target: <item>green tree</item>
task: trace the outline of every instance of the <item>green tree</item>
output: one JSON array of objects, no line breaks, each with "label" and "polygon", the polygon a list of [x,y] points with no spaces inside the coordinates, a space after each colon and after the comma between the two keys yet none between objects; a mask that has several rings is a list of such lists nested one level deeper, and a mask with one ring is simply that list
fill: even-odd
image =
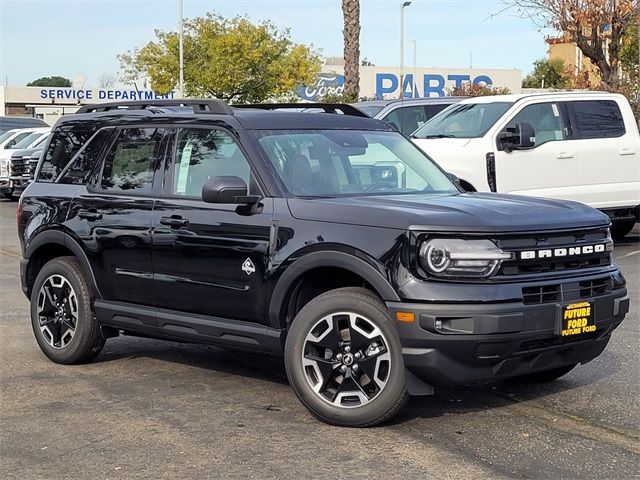
[{"label": "green tree", "polygon": [[524,78],[522,83],[522,87],[527,88],[542,88],[543,82],[545,88],[554,88],[561,89],[568,88],[568,81],[564,74],[566,68],[563,59],[540,59],[533,62],[533,71]]},{"label": "green tree", "polygon": [[505,6],[504,11],[514,8],[523,16],[530,18],[536,26],[553,28],[559,31],[565,39],[575,43],[585,57],[589,58],[599,71],[602,81],[607,88],[616,88],[620,81],[619,71],[621,49],[624,31],[634,20],[634,9],[638,8],[638,0],[501,0]]},{"label": "green tree", "polygon": [[360,47],[359,43],[360,29],[360,7],[359,0],[342,0],[342,5],[344,25],[343,35],[344,43],[344,71],[345,83],[344,94],[345,98],[349,98],[353,101],[357,100],[359,93],[359,67]]},{"label": "green tree", "polygon": [[636,80],[638,78],[639,56],[639,40],[640,26],[631,23],[625,30],[623,36],[623,40],[620,55],[620,60],[623,71],[630,76],[635,76]]},{"label": "green tree", "polygon": [[55,87],[71,87],[73,83],[69,79],[59,76],[51,76],[47,77],[42,77],[35,80],[27,84],[27,86]]},{"label": "green tree", "polygon": [[[293,43],[289,37],[289,30],[280,30],[270,21],[254,24],[245,17],[226,19],[216,14],[208,14],[204,16],[185,21],[184,32],[184,74],[185,92],[186,96],[213,97],[236,103],[257,102],[286,96],[299,85],[312,84],[320,70],[321,63],[318,55],[306,46]],[[121,64],[123,81],[130,83],[142,77],[149,77],[153,90],[160,94],[167,94],[177,85],[179,76],[179,40],[177,32],[155,31],[157,39],[142,47],[118,56]]]}]

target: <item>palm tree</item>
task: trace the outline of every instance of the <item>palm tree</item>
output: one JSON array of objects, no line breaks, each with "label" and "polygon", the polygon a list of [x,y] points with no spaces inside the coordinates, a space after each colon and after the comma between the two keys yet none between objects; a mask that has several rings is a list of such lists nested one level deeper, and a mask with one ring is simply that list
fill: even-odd
[{"label": "palm tree", "polygon": [[357,100],[359,93],[359,61],[360,51],[359,46],[360,24],[360,9],[359,0],[342,0],[342,5],[344,24],[343,36],[344,38],[344,59],[345,63],[344,68],[345,83],[344,96],[352,100]]}]

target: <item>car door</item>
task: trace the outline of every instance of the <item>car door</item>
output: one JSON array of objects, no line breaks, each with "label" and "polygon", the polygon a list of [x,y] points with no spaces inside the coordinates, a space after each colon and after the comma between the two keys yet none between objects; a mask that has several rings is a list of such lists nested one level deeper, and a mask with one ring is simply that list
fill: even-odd
[{"label": "car door", "polygon": [[[204,183],[217,176],[238,176],[248,185],[250,194],[261,194],[247,157],[230,132],[219,128],[182,128],[175,131],[166,164],[163,195],[154,206],[152,223],[153,259],[157,305],[161,308],[211,317],[265,323],[266,297],[266,273],[273,206],[271,199],[265,198],[254,209],[245,205],[204,203],[201,194]],[[158,315],[158,327],[162,329],[162,317]]]},{"label": "car door", "polygon": [[[571,139],[561,104],[553,101],[526,104],[510,116],[494,133],[496,182],[498,192],[574,200],[579,200],[579,195],[576,187],[577,179],[577,171],[575,153],[575,141]],[[533,147],[528,149],[507,151],[501,148],[498,136],[501,132],[514,132],[518,123],[528,123],[534,128]]]},{"label": "car door", "polygon": [[130,303],[152,307],[154,303],[151,249],[151,217],[153,205],[161,183],[160,167],[165,146],[165,131],[158,127],[120,127],[111,137],[111,142],[100,165],[82,193],[74,198],[68,221],[73,230],[84,244],[95,276],[104,300]]},{"label": "car door", "polygon": [[[640,146],[635,129],[626,129],[620,105],[613,99],[589,99],[584,100],[565,102],[572,128],[573,134],[576,139],[575,155],[577,164],[578,186],[580,193],[579,200],[597,208],[632,207],[637,205],[640,188]],[[630,114],[630,122],[634,121]]]}]

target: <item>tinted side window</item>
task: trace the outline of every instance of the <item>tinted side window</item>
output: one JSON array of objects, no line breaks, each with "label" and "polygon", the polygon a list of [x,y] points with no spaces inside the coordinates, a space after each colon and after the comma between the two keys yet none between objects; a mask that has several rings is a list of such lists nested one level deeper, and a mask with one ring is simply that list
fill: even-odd
[{"label": "tinted side window", "polygon": [[95,132],[95,128],[88,127],[84,124],[77,124],[73,125],[66,125],[56,129],[53,133],[51,140],[44,156],[37,180],[41,182],[53,182],[60,174],[64,168],[73,157]]},{"label": "tinted side window", "polygon": [[509,131],[515,131],[517,123],[528,123],[533,127],[535,135],[535,141],[534,146],[538,146],[550,141],[561,140],[565,140],[565,131],[559,105],[555,103],[540,103],[524,107],[508,124],[506,129]]},{"label": "tinted side window", "polygon": [[85,184],[88,176],[94,167],[114,128],[106,128],[99,131],[86,143],[84,147],[79,150],[71,162],[65,168],[62,172],[58,181],[59,183],[70,184]]},{"label": "tinted side window", "polygon": [[597,138],[606,138],[619,137],[625,134],[625,127],[621,111],[615,101],[607,100],[589,100],[585,101],[579,101],[567,102],[568,107],[572,113],[573,129],[574,138],[586,139]]},{"label": "tinted side window", "polygon": [[122,130],[106,156],[102,173],[100,188],[107,191],[142,194],[151,192],[155,166],[160,155],[163,132],[161,129],[147,128],[131,128]]},{"label": "tinted side window", "polygon": [[421,104],[416,106],[412,106],[397,108],[387,115],[383,120],[385,122],[392,125],[402,133],[408,136],[425,123],[428,119],[426,115],[424,107]]},{"label": "tinted side window", "polygon": [[244,180],[251,190],[255,190],[252,186],[249,163],[237,144],[229,134],[221,130],[209,129],[182,129],[178,132],[176,153],[173,165],[173,182],[171,195],[201,198],[202,186],[210,179],[217,176],[236,176]]}]

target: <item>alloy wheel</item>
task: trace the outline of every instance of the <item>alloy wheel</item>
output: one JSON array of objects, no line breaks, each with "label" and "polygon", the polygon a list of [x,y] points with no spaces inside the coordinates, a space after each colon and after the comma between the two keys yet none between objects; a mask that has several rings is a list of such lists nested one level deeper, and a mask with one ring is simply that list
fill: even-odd
[{"label": "alloy wheel", "polygon": [[69,345],[75,335],[78,322],[78,302],[75,291],[67,279],[61,275],[57,274],[48,277],[43,283],[38,295],[37,311],[40,329],[44,339],[50,346],[56,349],[62,349]]},{"label": "alloy wheel", "polygon": [[315,323],[305,338],[302,354],[302,361],[305,377],[314,392],[327,402],[335,406],[346,408],[360,407],[369,403],[381,393],[389,379],[391,364],[391,355],[389,351],[389,344],[382,332],[371,320],[355,312],[338,312],[327,315]]}]

